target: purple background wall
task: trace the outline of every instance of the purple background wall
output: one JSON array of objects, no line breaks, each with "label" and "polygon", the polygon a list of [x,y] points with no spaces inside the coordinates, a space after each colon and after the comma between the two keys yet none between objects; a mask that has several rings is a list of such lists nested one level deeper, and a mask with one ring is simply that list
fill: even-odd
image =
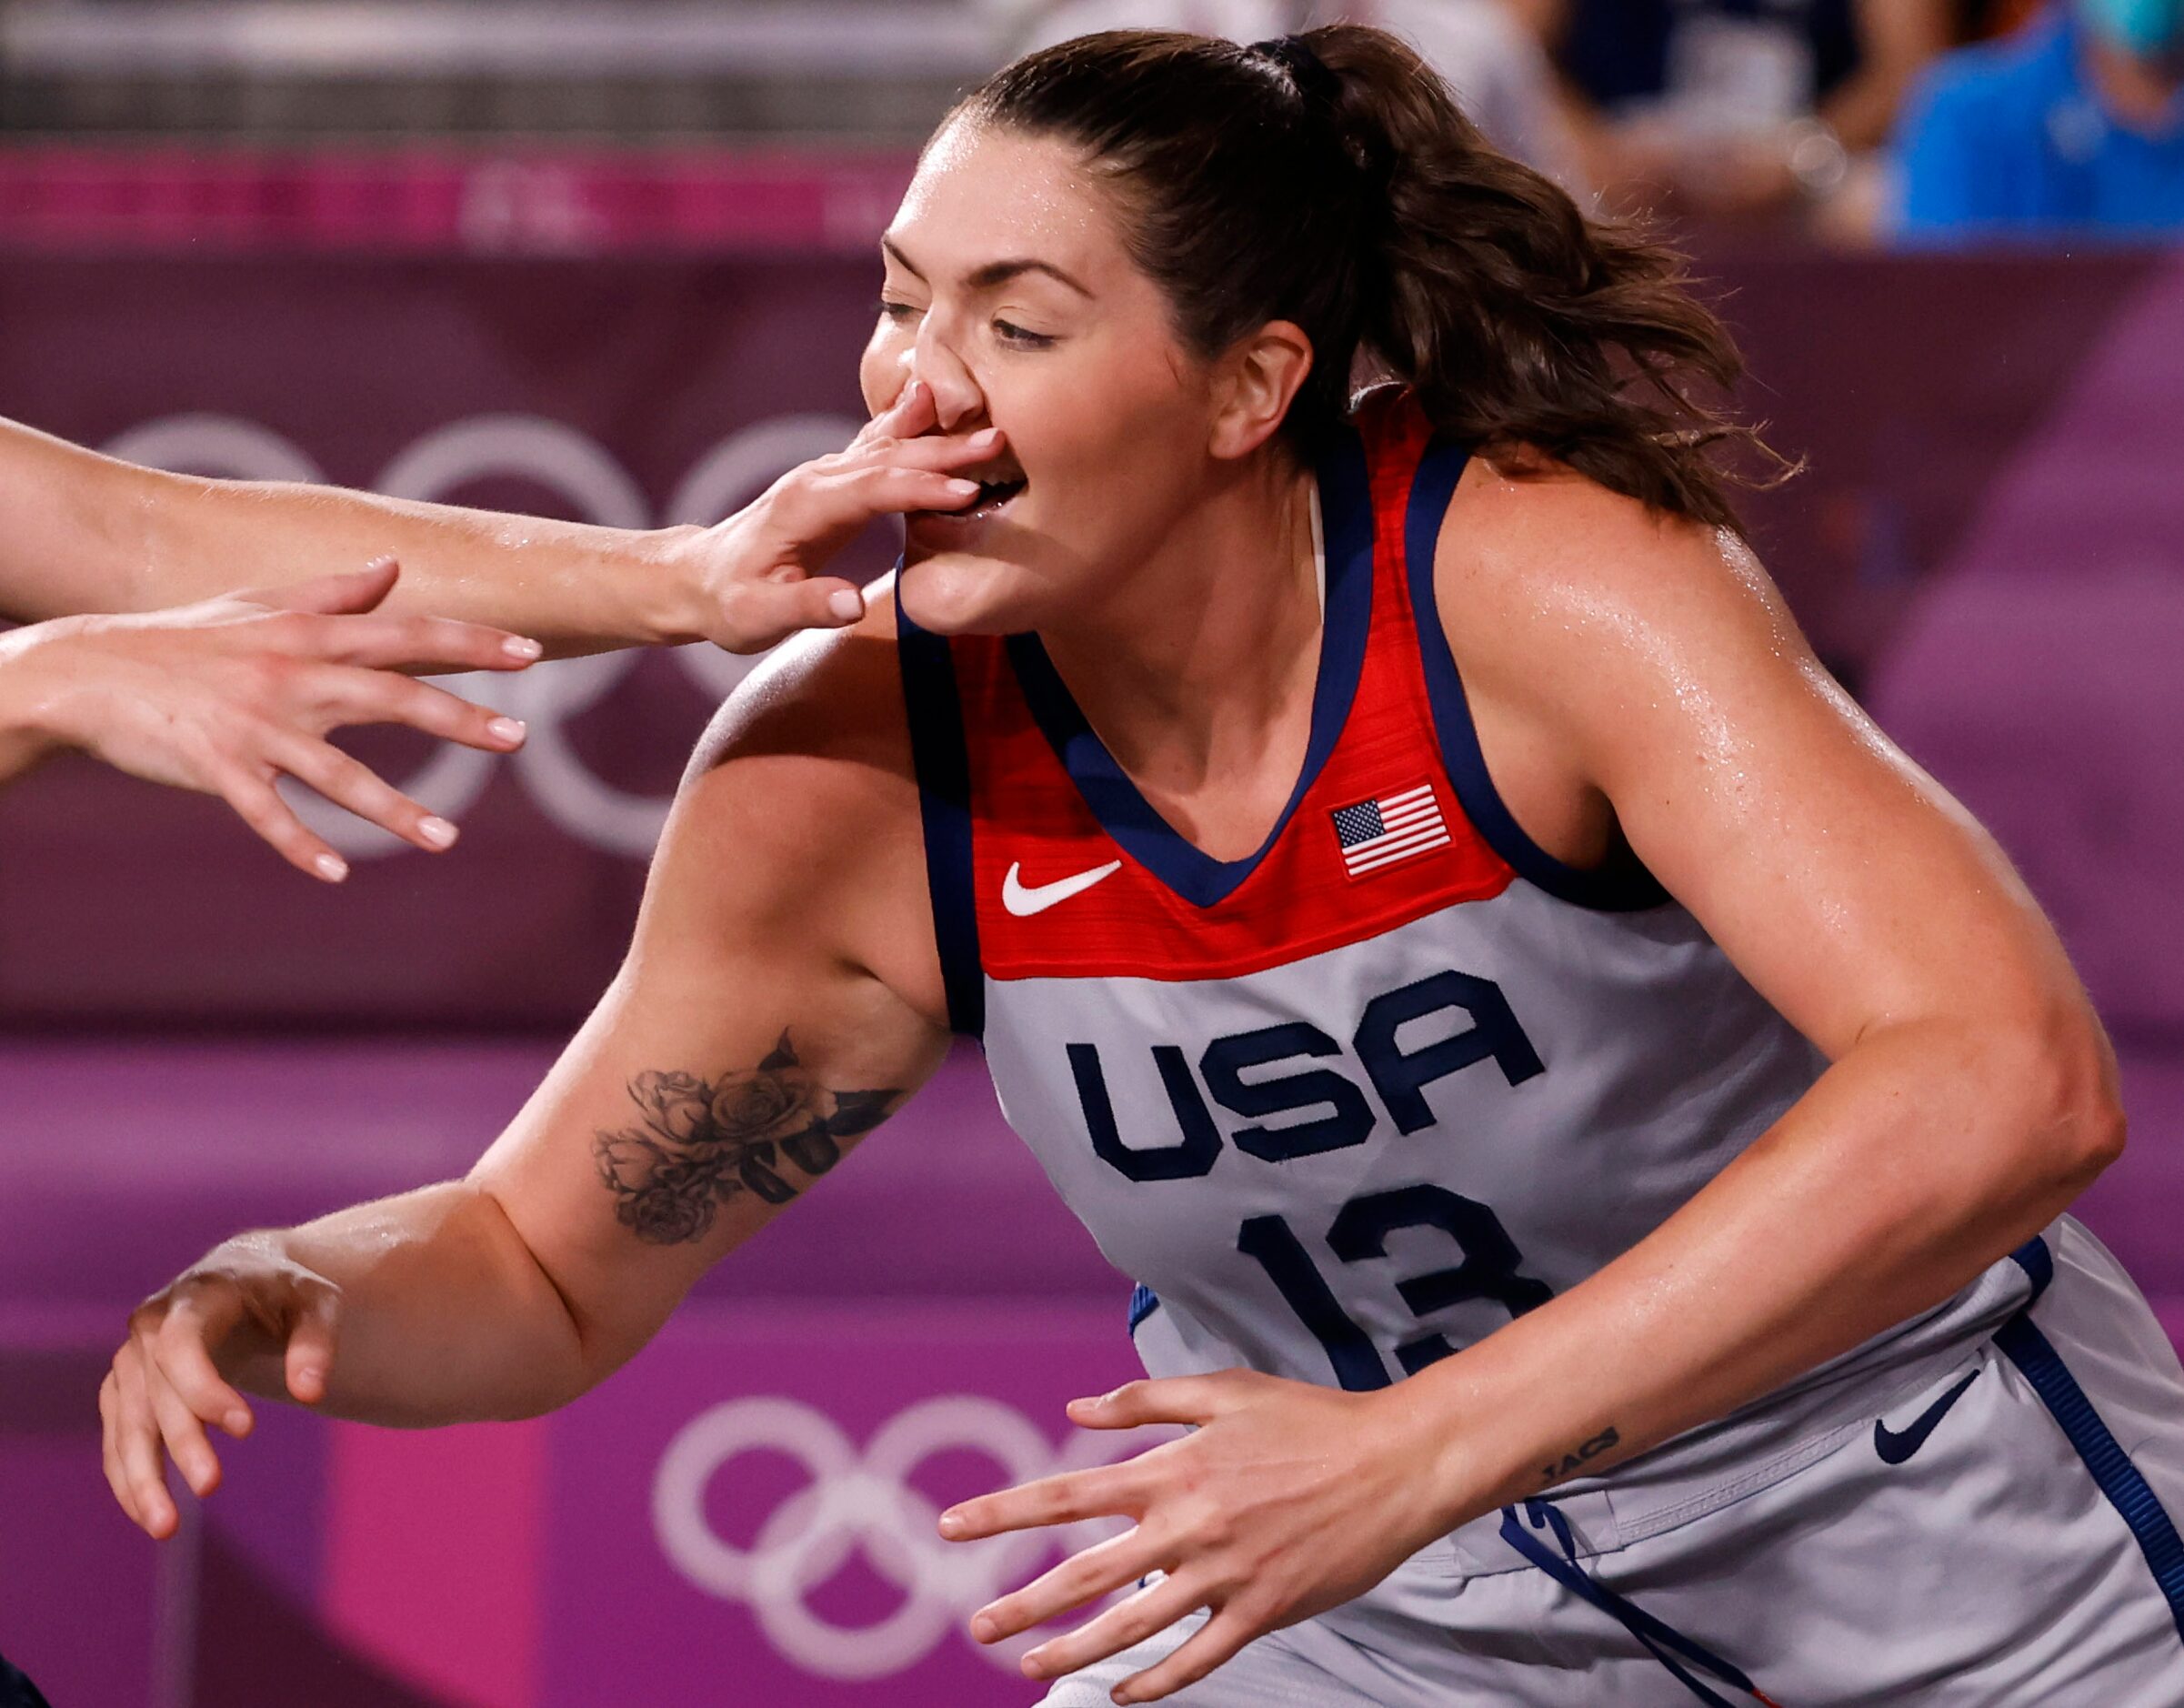
[{"label": "purple background wall", "polygon": [[[819,1193],[720,1271],[662,1341],[589,1401],[543,1424],[409,1437],[273,1412],[185,1540],[156,1553],[112,1510],[97,1471],[92,1394],[126,1307],[217,1237],[459,1170],[511,1112],[615,964],[633,910],[650,832],[691,738],[736,667],[704,653],[549,668],[519,688],[536,738],[524,760],[465,762],[433,786],[467,827],[456,857],[368,859],[339,894],[293,878],[215,806],[59,767],[0,799],[0,1637],[66,1708],[689,1701],[1009,1704],[1030,1695],[955,1633],[988,1577],[1032,1562],[960,1565],[915,1542],[931,1501],[1077,1452],[1059,1402],[1131,1371],[1120,1320],[1125,1291],[998,1123],[975,1058],[964,1056]],[[1718,266],[1781,444],[1813,459],[1809,477],[1754,505],[1763,545],[1806,623],[1897,734],[1994,828],[2057,917],[2119,1040],[2136,1140],[2086,1209],[2157,1297],[2184,1299],[2184,1265],[2167,1233],[2184,1207],[2184,937],[2172,850],[2183,843],[2184,265],[2119,256],[2091,262],[1748,260]],[[612,520],[708,519],[847,427],[873,272],[861,261],[756,258],[738,262],[0,262],[0,407],[53,431],[215,472],[295,473]],[[865,1528],[832,1529],[797,1493],[819,1468]],[[429,756],[394,739],[370,750],[404,772]],[[739,1575],[737,1550],[756,1548],[779,1570]]]},{"label": "purple background wall", "polygon": [[[853,374],[877,283],[869,262],[832,257],[692,261],[72,260],[16,257],[0,267],[0,407],[62,435],[210,472],[315,473],[346,483],[624,521],[713,520],[790,463],[845,437],[858,410]],[[461,860],[390,854],[337,894],[292,881],[211,802],[152,791],[91,768],[58,767],[0,799],[0,1017],[20,1024],[566,1026],[580,1016],[618,958],[653,828],[692,738],[736,667],[708,652],[563,664],[487,687],[531,718],[533,742],[519,759],[443,757],[434,794],[466,823]],[[1712,268],[1752,355],[1757,405],[1812,474],[1752,507],[1771,563],[1825,654],[1856,674],[1873,664],[1936,570],[1953,565],[2028,441],[2106,339],[2133,339],[2131,306],[2174,287],[2145,257],[2081,263],[1755,260]],[[2156,413],[2129,418],[2158,457],[2164,346],[2153,337],[2110,358],[2140,368]],[[426,761],[424,745],[389,737],[366,749],[406,776]]]}]

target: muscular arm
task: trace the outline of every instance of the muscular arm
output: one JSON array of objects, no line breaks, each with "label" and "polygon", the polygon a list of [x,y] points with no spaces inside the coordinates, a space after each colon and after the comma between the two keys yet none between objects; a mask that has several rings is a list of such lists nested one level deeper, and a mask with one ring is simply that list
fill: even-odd
[{"label": "muscular arm", "polygon": [[[627,962],[535,1097],[468,1176],[402,1212],[421,1236],[390,1244],[383,1213],[298,1231],[293,1249],[350,1292],[330,1403],[344,1413],[411,1423],[541,1410],[566,1402],[627,1360],[656,1330],[699,1275],[816,1182],[929,1075],[946,1049],[947,1032],[888,983],[917,984],[891,959],[925,928],[914,795],[883,724],[894,689],[892,659],[842,657],[887,647],[865,634],[835,644],[824,664],[792,657],[754,677],[708,737],[662,841]],[[420,1332],[444,1344],[446,1357],[418,1357]],[[875,879],[882,859],[914,887]],[[912,903],[908,926],[887,915],[898,897]]]},{"label": "muscular arm", "polygon": [[408,1426],[535,1414],[570,1401],[637,1351],[705,1271],[822,1178],[933,1070],[947,1045],[894,667],[879,617],[859,632],[788,648],[746,682],[700,749],[656,857],[631,951],[613,985],[546,1080],[468,1177],[224,1246],[141,1310],[107,1386],[109,1472],[125,1503],[156,1535],[173,1527],[156,1472],[159,1432],[201,1493],[218,1478],[209,1445],[175,1410],[223,1424],[243,1403],[230,1387],[313,1402],[336,1415]]},{"label": "muscular arm", "polygon": [[[1646,517],[1627,503],[1572,479],[1513,483],[1475,467],[1441,547],[1442,609],[1468,614],[1458,645],[1492,756],[1532,749],[1533,799],[1512,790],[1511,805],[1551,849],[1581,853],[1609,807],[1630,845],[1768,1000],[1821,1049],[1832,1064],[1812,1090],[1660,1229],[1581,1285],[1398,1390],[1448,1459],[1448,1487],[1465,1490],[1460,1518],[1543,1485],[1543,1470],[1613,1430],[1618,1444],[1593,1470],[1719,1416],[1947,1297],[2059,1213],[2121,1147],[2112,1055],[2052,931],[1992,840],[1868,722],[1814,659],[1755,560],[1741,546]],[[1581,810],[1558,819],[1548,798],[1593,803],[1594,830]]]}]

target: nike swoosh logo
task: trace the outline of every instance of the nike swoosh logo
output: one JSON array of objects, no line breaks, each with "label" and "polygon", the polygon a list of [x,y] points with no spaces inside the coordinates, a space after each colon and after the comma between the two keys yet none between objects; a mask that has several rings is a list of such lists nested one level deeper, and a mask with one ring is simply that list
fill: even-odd
[{"label": "nike swoosh logo", "polygon": [[1888,1430],[1883,1422],[1876,1421],[1874,1434],[1875,1448],[1882,1462],[1898,1466],[1912,1457],[1923,1445],[1947,1412],[1962,1397],[1980,1371],[1975,1369],[1931,1404],[1909,1427],[1900,1432]]},{"label": "nike swoosh logo", "polygon": [[1086,891],[1120,869],[1122,862],[1118,859],[1053,882],[1034,887],[1021,883],[1019,864],[1013,863],[1006,875],[1003,889],[1003,904],[1011,916],[1029,918]]}]

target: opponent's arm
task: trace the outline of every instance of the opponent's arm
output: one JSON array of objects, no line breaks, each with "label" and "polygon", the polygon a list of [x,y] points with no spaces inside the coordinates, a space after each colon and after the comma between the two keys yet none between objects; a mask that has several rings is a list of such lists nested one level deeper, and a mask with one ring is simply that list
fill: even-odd
[{"label": "opponent's arm", "polygon": [[[431,669],[518,669],[541,655],[539,641],[449,617],[465,611],[548,637],[565,653],[628,639],[687,638],[683,628],[639,632],[636,593],[686,581],[688,632],[746,651],[807,624],[841,623],[863,608],[850,584],[817,575],[831,555],[873,518],[903,509],[960,506],[977,487],[944,472],[994,455],[999,436],[923,437],[933,423],[930,391],[915,384],[842,453],[801,465],[717,528],[640,537],[316,488],[187,479],[135,467],[0,422],[0,608],[20,617],[89,609],[109,614],[37,621],[0,639],[0,784],[61,748],[76,748],[147,779],[220,795],[294,866],[336,882],[348,866],[276,792],[284,774],[427,851],[450,847],[457,830],[326,740],[336,726],[394,721],[494,752],[521,744],[521,724],[401,674]],[[384,553],[391,545],[411,559],[296,583],[300,565]],[[268,584],[171,610],[170,605],[260,574]],[[665,582],[651,573],[672,558],[676,568]]]},{"label": "opponent's arm", "polygon": [[140,1309],[102,1392],[108,1477],[122,1505],[154,1536],[171,1533],[177,1519],[162,1481],[163,1449],[201,1495],[219,1480],[205,1423],[239,1433],[250,1427],[245,1392],[294,1399],[341,1416],[407,1426],[531,1415],[567,1402],[622,1363],[655,1332],[698,1275],[824,1175],[929,1073],[946,1049],[947,1028],[919,1006],[921,911],[889,874],[923,885],[914,791],[888,737],[858,730],[875,696],[895,693],[892,660],[854,658],[888,644],[864,633],[828,640],[824,669],[799,657],[775,660],[744,686],[687,781],[660,848],[629,958],[598,1007],[528,1104],[466,1178],[339,1213],[290,1231],[248,1234],[220,1247]]},{"label": "opponent's arm", "polygon": [[561,656],[632,645],[709,640],[736,651],[756,651],[799,629],[855,622],[863,608],[855,583],[817,573],[824,560],[873,517],[907,509],[958,507],[977,492],[948,475],[993,455],[995,444],[923,436],[931,424],[929,391],[913,386],[844,453],[803,466],[719,527],[632,531],[429,504],[332,487],[201,478],[135,467],[12,423],[0,422],[0,613],[22,621],[86,612],[135,612],[194,602],[245,586],[276,587],[323,572],[394,558],[404,569],[388,610],[462,619],[526,634]]},{"label": "opponent's arm", "polygon": [[1574,1460],[1590,1473],[1724,1414],[1949,1296],[2048,1222],[2118,1153],[2123,1139],[2111,1053],[2053,933],[1991,839],[1874,728],[1816,661],[1749,552],[1567,477],[1509,482],[1480,467],[1468,475],[1445,529],[1437,578],[1483,739],[1510,784],[1504,794],[1535,839],[1575,864],[1622,835],[1766,997],[1832,1060],[1812,1090],[1655,1232],[1574,1289],[1390,1389],[1355,1394],[1244,1371],[1135,1383],[1070,1411],[1087,1428],[1192,1422],[1193,1434],[1126,1462],[971,1501],[943,1518],[944,1533],[965,1538],[1121,1512],[1138,1524],[980,1613],[973,1632],[1001,1638],[1164,1567],[1169,1576],[1026,1657],[1027,1671],[1051,1677],[1126,1647],[1203,1605],[1214,1617],[1117,1699],[1151,1702],[1204,1675],[1255,1636],[1358,1595],[1437,1535],[1561,1479]]}]

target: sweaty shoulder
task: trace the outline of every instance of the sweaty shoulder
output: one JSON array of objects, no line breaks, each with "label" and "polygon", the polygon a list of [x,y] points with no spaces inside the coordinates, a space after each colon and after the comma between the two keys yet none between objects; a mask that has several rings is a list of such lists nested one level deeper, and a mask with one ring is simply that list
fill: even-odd
[{"label": "sweaty shoulder", "polygon": [[1616,832],[1605,799],[1630,779],[1611,774],[1631,731],[1648,723],[1663,698],[1709,698],[1739,674],[1802,670],[1810,655],[1774,587],[1748,547],[1728,532],[1657,512],[1545,457],[1534,454],[1499,463],[1476,457],[1464,473],[1438,535],[1434,578],[1440,618],[1465,684],[1482,749],[1510,809],[1543,845],[1581,866],[1607,856]]},{"label": "sweaty shoulder", "polygon": [[945,1017],[925,874],[922,832],[897,650],[891,581],[871,588],[867,616],[852,628],[794,637],[763,659],[718,710],[692,756],[666,844],[698,871],[677,888],[706,889],[721,928],[747,942],[753,935],[787,938],[799,951],[831,954],[867,969],[920,1010]]}]

